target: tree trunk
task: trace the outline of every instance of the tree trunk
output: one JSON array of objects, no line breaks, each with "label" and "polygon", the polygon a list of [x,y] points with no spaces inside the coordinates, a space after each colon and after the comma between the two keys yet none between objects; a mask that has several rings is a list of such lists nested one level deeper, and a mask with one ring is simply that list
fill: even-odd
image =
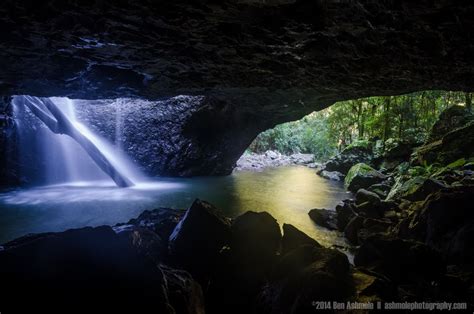
[{"label": "tree trunk", "polygon": [[[110,176],[119,187],[129,187],[135,185],[131,181],[118,171],[96,146],[93,142],[92,142],[80,132],[77,129],[71,122],[67,116],[49,99],[42,99],[30,96],[24,96],[23,99],[24,104],[54,133],[67,135],[74,139],[86,152],[103,171]],[[48,110],[52,115],[45,111],[44,108]]]},{"label": "tree trunk", "polygon": [[465,95],[465,103],[466,109],[470,112],[472,112],[472,94],[468,92],[466,92]]},{"label": "tree trunk", "polygon": [[387,97],[386,97],[384,105],[384,119],[383,138],[383,149],[385,152],[385,144],[386,140],[390,137],[390,129],[391,131],[390,123],[390,119],[389,115],[390,113],[391,97],[389,96]]}]

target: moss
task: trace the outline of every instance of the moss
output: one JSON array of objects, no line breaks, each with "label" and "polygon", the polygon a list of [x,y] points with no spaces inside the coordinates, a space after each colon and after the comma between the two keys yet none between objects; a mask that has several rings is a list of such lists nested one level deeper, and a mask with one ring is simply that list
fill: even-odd
[{"label": "moss", "polygon": [[459,168],[465,165],[466,161],[465,158],[460,158],[462,159],[459,159],[451,163],[446,166],[447,168],[452,169]]},{"label": "moss", "polygon": [[351,184],[356,177],[360,179],[363,178],[373,178],[376,180],[369,180],[371,181],[375,181],[370,184],[367,185],[369,186],[378,182],[374,182],[376,181],[380,181],[377,179],[384,178],[384,175],[379,172],[368,165],[363,163],[358,163],[350,168],[350,169],[346,176],[345,181],[345,187],[351,190]]},{"label": "moss", "polygon": [[366,140],[358,140],[356,141],[355,141],[346,147],[345,149],[350,150],[356,148],[372,149],[371,148],[372,143],[370,141]]},{"label": "moss", "polygon": [[413,177],[425,175],[427,172],[427,168],[419,166],[416,166],[408,169],[408,174]]},{"label": "moss", "polygon": [[387,199],[392,199],[401,197],[412,194],[421,186],[423,185],[427,178],[423,176],[417,176],[409,179],[405,181],[404,178],[400,177],[397,180],[395,184],[392,188],[387,197]]}]

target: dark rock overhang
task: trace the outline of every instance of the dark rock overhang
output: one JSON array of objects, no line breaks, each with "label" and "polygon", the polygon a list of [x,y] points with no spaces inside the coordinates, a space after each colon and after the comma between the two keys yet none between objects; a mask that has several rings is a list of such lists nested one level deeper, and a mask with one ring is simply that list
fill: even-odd
[{"label": "dark rock overhang", "polygon": [[181,94],[220,95],[243,107],[265,106],[269,102],[292,106],[308,106],[315,109],[338,100],[372,95],[397,94],[424,89],[472,90],[474,85],[474,46],[472,39],[474,24],[474,3],[470,1],[322,1],[311,0],[291,1],[111,1],[83,1],[63,0],[27,1],[5,0],[0,9],[0,95],[27,94],[41,96],[55,95],[89,99],[93,98],[138,97],[153,99]]}]

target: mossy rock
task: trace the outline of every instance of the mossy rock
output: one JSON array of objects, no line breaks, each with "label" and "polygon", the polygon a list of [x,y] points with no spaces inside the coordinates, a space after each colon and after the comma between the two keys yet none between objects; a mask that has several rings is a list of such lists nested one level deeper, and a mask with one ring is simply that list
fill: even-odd
[{"label": "mossy rock", "polygon": [[397,198],[402,198],[411,201],[421,201],[425,199],[430,194],[440,190],[447,187],[444,183],[438,180],[433,179],[422,176],[418,176],[409,179],[405,181],[397,180],[396,184],[395,184],[387,197],[388,201],[389,200]]},{"label": "mossy rock", "polygon": [[360,188],[367,188],[372,185],[384,181],[387,177],[383,174],[366,164],[362,163],[359,163],[351,167],[345,179],[345,187],[349,190],[353,192],[357,192]]}]

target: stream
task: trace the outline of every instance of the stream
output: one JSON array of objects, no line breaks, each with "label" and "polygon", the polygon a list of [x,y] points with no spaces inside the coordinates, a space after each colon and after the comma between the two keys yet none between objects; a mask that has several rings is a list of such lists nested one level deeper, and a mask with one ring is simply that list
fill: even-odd
[{"label": "stream", "polygon": [[338,202],[350,196],[344,189],[341,183],[329,181],[316,175],[313,169],[302,166],[289,166],[269,169],[260,172],[238,172],[224,177],[156,178],[129,188],[117,188],[111,180],[79,182],[7,190],[0,192],[0,243],[31,233],[58,231],[86,226],[111,225],[127,221],[139,215],[142,211],[161,207],[178,208],[188,208],[197,197],[218,206],[227,216],[234,217],[248,210],[259,211],[267,211],[277,219],[279,224],[290,223],[314,238],[324,245],[329,246],[333,244],[344,245],[344,240],[338,233],[315,225],[308,216],[308,211],[313,208],[334,209]]}]

